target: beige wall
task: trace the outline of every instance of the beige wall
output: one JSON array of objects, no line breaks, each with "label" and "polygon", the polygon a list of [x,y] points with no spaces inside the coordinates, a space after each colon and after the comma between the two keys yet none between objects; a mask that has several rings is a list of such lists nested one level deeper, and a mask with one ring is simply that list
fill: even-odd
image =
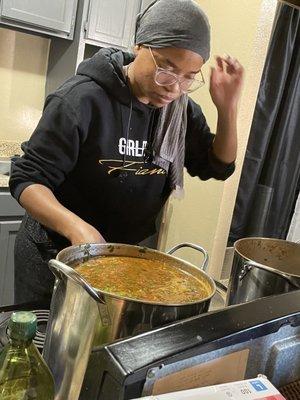
[{"label": "beige wall", "polygon": [[0,86],[1,90],[0,103],[0,140],[22,141],[28,138],[34,129],[40,117],[44,102],[45,84],[50,40],[36,36],[18,32],[11,30],[0,28]]},{"label": "beige wall", "polygon": [[[238,58],[245,68],[246,74],[238,121],[239,143],[239,150],[236,173],[224,183],[213,180],[203,182],[185,175],[185,198],[179,201],[171,199],[167,208],[160,237],[160,249],[165,250],[180,242],[192,242],[200,244],[208,250],[210,257],[210,272],[219,277],[224,255],[242,164],[248,137],[260,79],[276,7],[276,0],[225,0],[221,2],[217,0],[197,0],[208,16],[212,27],[212,45],[211,58],[204,68],[205,80],[209,82],[209,66],[214,64],[214,55],[222,55],[226,53]],[[201,106],[212,130],[215,130],[217,114],[210,97],[207,86],[197,91],[193,97]],[[199,264],[201,256],[190,249],[177,254],[188,260]]]}]

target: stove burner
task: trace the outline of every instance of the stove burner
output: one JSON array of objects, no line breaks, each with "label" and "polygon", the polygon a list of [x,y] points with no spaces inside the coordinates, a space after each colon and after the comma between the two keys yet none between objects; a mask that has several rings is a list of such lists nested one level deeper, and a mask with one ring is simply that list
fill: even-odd
[{"label": "stove burner", "polygon": [[[35,337],[33,341],[37,348],[41,350],[43,349],[44,341],[45,343],[46,332],[46,328],[49,317],[49,310],[31,310],[37,317],[37,332]],[[1,340],[2,344],[5,345],[8,341],[8,324],[9,318],[7,318],[5,326],[5,329],[6,337]]]}]

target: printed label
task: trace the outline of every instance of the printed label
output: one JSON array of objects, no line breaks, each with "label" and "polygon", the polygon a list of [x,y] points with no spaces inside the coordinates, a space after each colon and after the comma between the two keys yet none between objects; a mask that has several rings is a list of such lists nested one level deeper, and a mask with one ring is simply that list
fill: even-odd
[{"label": "printed label", "polygon": [[259,392],[267,390],[267,388],[260,380],[256,380],[254,381],[250,381],[250,383],[257,392]]}]

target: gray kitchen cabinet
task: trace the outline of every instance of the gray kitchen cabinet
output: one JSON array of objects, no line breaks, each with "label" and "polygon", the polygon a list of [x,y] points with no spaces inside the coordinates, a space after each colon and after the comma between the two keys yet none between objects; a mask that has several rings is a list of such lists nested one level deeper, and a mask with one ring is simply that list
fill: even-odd
[{"label": "gray kitchen cabinet", "polygon": [[101,46],[112,46],[125,49],[129,48],[133,43],[135,22],[136,16],[139,13],[141,5],[141,0],[90,0],[88,16],[88,19],[85,26],[86,32],[85,39],[90,42],[97,43]]},{"label": "gray kitchen cabinet", "polygon": [[16,221],[0,221],[0,306],[14,304],[14,250],[15,238],[21,223],[21,219]]},{"label": "gray kitchen cabinet", "polygon": [[10,25],[38,32],[50,33],[56,36],[61,36],[67,38],[72,39],[76,14],[77,0],[2,0],[1,5],[1,23]]},{"label": "gray kitchen cabinet", "polygon": [[0,192],[0,306],[14,304],[14,247],[16,235],[19,229],[24,213],[24,209],[15,201],[7,190]]}]

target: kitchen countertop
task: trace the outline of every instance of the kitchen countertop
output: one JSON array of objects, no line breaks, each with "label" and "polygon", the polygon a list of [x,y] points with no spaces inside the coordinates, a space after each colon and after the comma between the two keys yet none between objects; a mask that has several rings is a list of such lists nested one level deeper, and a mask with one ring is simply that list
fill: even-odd
[{"label": "kitchen countertop", "polygon": [[3,188],[8,188],[9,177],[4,175],[0,174],[0,189]]},{"label": "kitchen countertop", "polygon": [[[19,141],[14,141],[0,140],[0,158],[11,157],[15,155],[19,155],[22,154],[21,146],[21,142]],[[8,188],[9,177],[5,175],[1,174],[0,175],[0,188]]]}]

